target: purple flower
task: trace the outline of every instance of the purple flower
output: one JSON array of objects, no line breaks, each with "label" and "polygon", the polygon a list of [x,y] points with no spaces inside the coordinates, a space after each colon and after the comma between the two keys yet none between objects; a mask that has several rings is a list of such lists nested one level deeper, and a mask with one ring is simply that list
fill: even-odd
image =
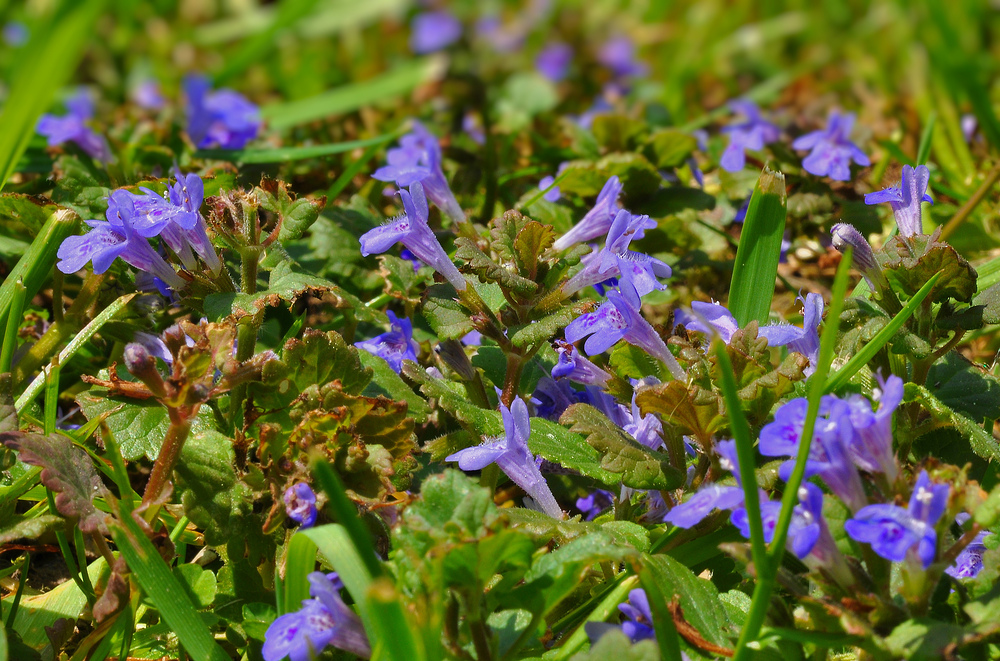
[{"label": "purple flower", "polygon": [[283,497],[288,517],[299,524],[303,528],[313,527],[317,518],[316,495],[308,484],[303,482],[298,482],[285,490]]},{"label": "purple flower", "polygon": [[629,592],[629,603],[619,605],[619,611],[627,618],[622,624],[622,631],[634,642],[649,639],[655,639],[655,632],[652,625],[652,616],[647,597],[643,589],[636,589]]},{"label": "purple flower", "polygon": [[814,293],[808,293],[804,299],[799,298],[803,304],[803,327],[799,328],[786,324],[761,326],[758,331],[758,335],[767,339],[770,346],[783,346],[787,345],[789,350],[797,352],[809,358],[809,365],[805,371],[807,375],[812,374],[815,370],[818,359],[819,347],[819,337],[818,328],[821,321],[824,304],[822,296]]},{"label": "purple flower", "polygon": [[632,240],[643,237],[645,229],[655,228],[657,223],[646,216],[636,216],[625,210],[621,210],[617,213],[607,236],[605,247],[601,250],[590,253],[582,261],[584,267],[562,286],[563,293],[569,295],[588,286],[601,283],[611,278],[621,278],[629,282],[641,297],[655,289],[662,290],[666,287],[658,281],[658,277],[669,277],[672,273],[670,267],[662,261],[629,249]]},{"label": "purple flower", "polygon": [[376,228],[370,230],[360,237],[361,253],[365,256],[384,252],[399,241],[416,257],[442,275],[459,291],[463,291],[467,285],[465,279],[451,261],[428,224],[429,211],[422,184],[417,181],[412,183],[409,190],[400,190],[399,194],[402,200],[405,213]]},{"label": "purple flower", "polygon": [[564,250],[576,243],[587,241],[605,234],[609,231],[618,211],[618,198],[623,190],[619,179],[616,175],[608,179],[598,196],[594,207],[586,214],[582,220],[561,237],[554,242],[553,247],[558,250]]},{"label": "purple flower", "polygon": [[159,83],[155,79],[147,78],[131,89],[130,93],[130,97],[133,102],[140,107],[149,110],[155,111],[163,109],[166,105],[166,101],[161,92]]},{"label": "purple flower", "polygon": [[584,516],[584,520],[589,521],[593,520],[614,503],[614,494],[609,491],[601,489],[595,489],[591,494],[585,497],[578,498],[576,502],[576,507],[581,511]]},{"label": "purple flower", "polygon": [[413,131],[400,139],[399,146],[388,150],[387,157],[388,164],[378,169],[372,176],[379,181],[394,182],[401,188],[408,187],[417,182],[421,182],[427,197],[455,223],[465,222],[465,215],[450,189],[441,166],[442,155],[437,139],[419,122],[413,120]]},{"label": "purple flower", "polygon": [[883,558],[897,562],[903,561],[911,549],[915,549],[917,556],[925,569],[932,563],[936,554],[937,537],[935,526],[945,510],[950,491],[949,485],[931,483],[926,471],[922,471],[917,480],[907,508],[886,504],[869,505],[857,512],[853,518],[845,522],[845,530],[854,540],[870,544],[873,551]]},{"label": "purple flower", "polygon": [[561,189],[557,186],[552,187],[556,178],[550,175],[542,178],[539,182],[538,189],[544,191],[552,186],[551,190],[544,193],[543,198],[547,201],[554,203],[561,199]]},{"label": "purple flower", "polygon": [[[799,493],[800,503],[794,508],[792,519],[789,525],[786,545],[799,559],[803,559],[811,553],[820,539],[822,530],[822,492],[817,486],[804,482]],[[768,500],[765,493],[761,492],[762,499],[760,503],[764,542],[770,543],[773,539],[782,506],[781,502]],[[741,506],[734,510],[730,518],[731,523],[736,526],[745,538],[750,539],[749,517],[745,508]]]},{"label": "purple flower", "polygon": [[536,416],[549,420],[557,422],[565,410],[571,405],[579,402],[581,393],[573,388],[567,380],[557,380],[543,375],[539,380],[532,395],[532,402],[535,407]]},{"label": "purple flower", "polygon": [[573,58],[573,49],[565,43],[556,42],[548,45],[539,53],[535,61],[535,66],[539,73],[553,82],[557,83],[563,80],[568,74]]},{"label": "purple flower", "polygon": [[744,496],[742,488],[709,484],[700,489],[686,501],[672,508],[664,518],[665,522],[685,529],[690,528],[699,523],[715,509],[733,509],[743,504]]},{"label": "purple flower", "polygon": [[647,70],[647,66],[635,58],[635,44],[626,36],[622,35],[610,39],[601,46],[597,58],[600,63],[612,71],[615,76],[621,78],[644,75]]},{"label": "purple flower", "polygon": [[181,289],[186,284],[150,245],[147,240],[138,234],[133,227],[134,206],[129,193],[119,189],[110,196],[106,222],[94,220],[84,221],[93,229],[83,236],[70,236],[60,245],[57,254],[60,261],[57,265],[61,272],[68,274],[77,272],[89,262],[93,263],[94,272],[99,274],[107,271],[116,258],[120,258],[137,269],[151,273],[174,289]]},{"label": "purple flower", "polygon": [[207,78],[199,75],[188,75],[182,83],[186,98],[186,111],[188,120],[187,133],[197,148],[241,149],[257,136],[262,124],[258,107],[241,94],[230,89],[224,88],[213,91]]},{"label": "purple flower", "polygon": [[851,225],[844,223],[836,223],[831,230],[833,246],[842,253],[846,252],[847,246],[852,249],[852,263],[863,275],[871,288],[877,290],[886,288],[888,283],[875,256],[873,249],[869,243],[860,232]]},{"label": "purple flower", "polygon": [[[832,492],[844,501],[852,511],[857,511],[868,503],[858,472],[850,459],[847,445],[851,442],[853,433],[847,404],[834,396],[824,396],[821,401],[806,467],[806,477],[817,475],[825,482]],[[765,425],[760,432],[759,450],[765,457],[797,456],[809,401],[804,398],[796,398],[783,405],[776,411],[774,422]],[[795,460],[790,460],[779,466],[779,476],[786,482],[795,465]]]},{"label": "purple flower", "polygon": [[884,473],[890,483],[894,482],[898,471],[893,449],[892,417],[894,412],[902,401],[904,393],[904,384],[900,377],[892,375],[886,381],[878,374],[880,388],[874,392],[878,406],[877,412],[865,397],[857,394],[851,396],[846,400],[849,408],[850,422],[854,432],[847,449],[855,463],[863,470],[873,473]]},{"label": "purple flower", "polygon": [[574,345],[563,342],[557,342],[556,351],[558,355],[558,361],[551,371],[552,378],[557,380],[565,378],[576,383],[604,388],[612,376],[580,354]]},{"label": "purple flower", "polygon": [[921,165],[914,168],[905,164],[902,169],[902,179],[899,185],[865,195],[865,204],[870,205],[888,202],[892,208],[901,236],[906,237],[923,234],[921,207],[921,202],[933,203],[932,198],[925,192],[929,181],[929,171],[926,165]]},{"label": "purple flower", "polygon": [[720,165],[725,171],[734,172],[742,170],[745,164],[745,150],[758,151],[764,148],[765,144],[777,141],[780,136],[780,129],[775,125],[763,119],[757,106],[749,100],[736,100],[729,103],[730,108],[735,112],[741,113],[747,118],[746,122],[734,124],[725,127],[721,130],[729,134],[729,143],[720,160]]},{"label": "purple flower", "polygon": [[25,44],[28,40],[30,36],[29,30],[25,24],[19,21],[12,20],[3,25],[2,36],[4,42],[9,46],[15,48]]},{"label": "purple flower", "polygon": [[631,344],[645,350],[650,355],[664,362],[675,379],[684,378],[684,373],[660,336],[650,324],[640,314],[640,298],[634,287],[628,281],[621,281],[618,290],[609,290],[607,296],[608,300],[594,312],[583,315],[572,322],[565,329],[566,340],[573,343],[588,336],[584,348],[588,355],[601,354],[622,339]]},{"label": "purple flower", "polygon": [[413,53],[420,54],[432,53],[443,49],[459,40],[462,35],[462,24],[451,12],[444,10],[421,13],[415,16],[411,24],[410,48]]},{"label": "purple flower", "polygon": [[342,649],[365,658],[370,656],[371,648],[359,617],[343,602],[339,594],[342,584],[336,574],[327,575],[320,572],[309,573],[311,599],[303,600],[301,610],[280,616],[270,625],[265,634],[265,641],[261,651],[265,661],[281,661],[288,658],[292,661],[310,661],[329,645]]},{"label": "purple flower", "polygon": [[984,542],[986,536],[992,534],[990,531],[982,531],[976,535],[972,542],[959,553],[953,565],[944,570],[947,574],[957,579],[976,577],[983,567],[983,555],[987,549]]},{"label": "purple flower", "polygon": [[390,330],[371,339],[363,341],[355,342],[355,346],[381,358],[385,360],[396,373],[401,372],[403,359],[416,361],[420,346],[412,338],[412,325],[409,319],[405,318],[400,319],[391,311],[387,311],[391,326]]},{"label": "purple flower", "polygon": [[468,112],[463,116],[462,129],[477,145],[485,145],[486,141],[486,137],[479,116],[472,112]]},{"label": "purple flower", "polygon": [[468,471],[480,470],[495,462],[505,474],[537,503],[543,512],[556,519],[563,519],[563,513],[540,471],[535,458],[528,449],[527,441],[530,435],[530,421],[527,406],[522,399],[516,398],[509,409],[501,401],[500,406],[505,436],[487,439],[483,444],[462,450],[447,457],[445,461],[458,461],[460,469]]},{"label": "purple flower", "polygon": [[139,235],[148,238],[159,236],[180,259],[186,269],[194,271],[195,265],[192,249],[199,255],[213,273],[217,273],[222,269],[222,264],[208,236],[206,224],[199,211],[204,198],[204,187],[201,178],[196,174],[183,175],[178,170],[175,174],[176,180],[168,189],[169,200],[149,189],[142,188],[143,194],[136,194],[126,191],[134,206],[134,228]]},{"label": "purple flower", "polygon": [[963,114],[960,120],[960,125],[963,136],[966,142],[970,144],[978,127],[978,122],[976,116],[973,114]]},{"label": "purple flower", "polygon": [[61,116],[46,114],[42,115],[37,125],[37,132],[46,137],[50,147],[60,145],[66,142],[73,142],[95,160],[107,163],[113,160],[107,140],[85,124],[94,116],[94,102],[86,90],[80,89],[65,102],[68,114]]},{"label": "purple flower", "polygon": [[805,170],[817,176],[827,176],[835,180],[846,181],[850,180],[850,164],[852,160],[862,166],[870,166],[870,160],[849,138],[856,116],[852,113],[841,114],[835,111],[830,114],[826,128],[806,134],[796,139],[791,146],[795,149],[812,151],[802,162]]},{"label": "purple flower", "polygon": [[695,301],[691,304],[692,313],[679,309],[675,312],[674,323],[675,327],[682,324],[686,330],[700,332],[707,334],[718,333],[723,342],[728,344],[739,327],[733,315],[722,305],[714,302],[710,303]]}]

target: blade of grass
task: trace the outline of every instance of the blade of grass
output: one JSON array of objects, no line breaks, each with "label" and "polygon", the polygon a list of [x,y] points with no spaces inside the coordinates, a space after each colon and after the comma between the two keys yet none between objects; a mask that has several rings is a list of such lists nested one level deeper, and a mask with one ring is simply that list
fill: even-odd
[{"label": "blade of grass", "polygon": [[[373,617],[368,604],[368,593],[374,579],[366,564],[363,556],[354,544],[346,528],[339,524],[329,524],[297,531],[294,536],[302,535],[312,541],[319,553],[335,570],[357,606],[358,612],[371,639],[374,634]],[[372,639],[371,642],[374,647],[376,641]],[[291,608],[286,602],[285,607]]]},{"label": "blade of grass", "polygon": [[180,643],[192,658],[208,661],[227,661],[231,659],[216,642],[212,634],[198,613],[188,594],[173,573],[160,554],[130,515],[126,514],[123,518],[109,519],[109,526],[120,553],[125,559],[135,579],[157,609],[162,618],[176,635]]},{"label": "blade of grass", "polygon": [[570,173],[566,171],[561,174],[559,174],[547,188],[537,191],[535,195],[517,207],[523,209],[529,207],[535,203],[547,193],[557,187],[562,180]]},{"label": "blade of grass", "polygon": [[62,4],[73,9],[61,13],[61,18],[50,21],[36,21],[29,42],[22,50],[17,64],[13,67],[14,75],[0,115],[0,180],[0,190],[5,185],[35,132],[35,127],[39,118],[50,106],[57,90],[64,85],[75,71],[86,47],[93,35],[94,24],[104,8],[107,0],[78,0],[75,4],[67,2]]},{"label": "blade of grass", "polygon": [[922,165],[926,164],[930,154],[932,145],[932,140],[937,118],[937,114],[932,110],[926,121],[921,137],[916,161],[917,165]]},{"label": "blade of grass", "polygon": [[370,636],[373,648],[372,658],[393,661],[420,661],[426,658],[423,648],[419,644],[419,637],[414,635],[415,628],[408,622],[400,596],[392,582],[388,578],[382,577],[372,582],[366,597],[368,606],[371,613],[373,629]]},{"label": "blade of grass", "polygon": [[367,148],[364,153],[342,172],[332,184],[326,194],[328,204],[331,204],[349,184],[352,180],[372,158],[378,150],[378,146],[374,145]]},{"label": "blade of grass", "polygon": [[373,577],[383,576],[385,571],[377,555],[371,535],[357,514],[357,508],[347,495],[344,485],[337,474],[324,457],[317,456],[309,463],[319,485],[328,497],[328,507],[332,512],[336,521],[342,525],[347,532],[354,548],[361,557],[367,571]]},{"label": "blade of grass", "polygon": [[588,622],[603,622],[617,610],[618,605],[626,601],[629,592],[637,587],[640,579],[635,575],[627,575],[623,573],[618,580],[618,584],[607,592],[605,597],[601,601],[591,612],[584,622],[580,624],[558,649],[553,656],[554,661],[559,661],[567,659],[581,649],[588,639],[584,624]]},{"label": "blade of grass", "polygon": [[758,489],[755,472],[756,461],[754,449],[754,440],[751,436],[750,428],[742,409],[733,368],[724,344],[721,340],[715,340],[714,345],[721,376],[720,385],[724,396],[726,408],[730,422],[731,433],[736,445],[739,464],[740,480],[744,493],[744,501],[748,517],[752,556],[755,567],[766,567],[766,547],[760,510]]},{"label": "blade of grass", "polygon": [[930,292],[941,276],[940,272],[934,275],[907,303],[900,312],[867,343],[844,365],[836,372],[829,376],[824,387],[824,393],[831,393],[846,384],[852,376],[871,360],[880,349],[885,346],[888,342],[913,314]]},{"label": "blade of grass", "polygon": [[645,591],[653,619],[653,625],[660,651],[661,661],[682,661],[679,637],[671,614],[667,608],[667,600],[661,589],[659,584],[648,568],[644,568],[639,575],[640,582]]},{"label": "blade of grass", "polygon": [[734,661],[745,661],[757,653],[749,644],[757,640],[766,617],[781,560],[785,552],[786,539],[794,508],[799,500],[798,492],[804,478],[806,463],[809,456],[814,429],[827,376],[833,357],[839,326],[839,320],[846,293],[852,256],[848,249],[838,268],[834,282],[829,310],[824,324],[816,370],[808,382],[808,406],[799,443],[795,466],[785,486],[782,501],[782,507],[764,565],[757,567],[757,580],[748,614],[737,644]]},{"label": "blade of grass", "polygon": [[742,229],[733,272],[728,307],[741,327],[755,320],[762,324],[767,323],[776,278],[786,217],[786,192],[784,175],[765,166],[754,189]]},{"label": "blade of grass", "polygon": [[246,40],[237,51],[226,58],[226,63],[222,70],[213,76],[215,84],[224,84],[243,72],[251,65],[259,61],[275,47],[277,42],[275,36],[280,32],[303,20],[313,12],[319,0],[283,0],[278,3],[276,14],[265,29]]},{"label": "blade of grass", "polygon": [[[74,212],[67,210],[59,210],[49,216],[33,242],[0,287],[0,328],[5,327],[19,281],[25,290],[25,300],[30,301],[49,277],[55,264],[57,251],[63,240],[76,230],[79,220]],[[0,140],[5,132],[0,131]]]},{"label": "blade of grass", "polygon": [[255,149],[231,150],[218,149],[200,150],[195,153],[195,157],[200,158],[227,160],[235,163],[246,164],[261,164],[282,163],[334,155],[360,148],[382,145],[391,141],[398,137],[399,133],[395,132],[373,138],[322,145],[268,149]]},{"label": "blade of grass", "polygon": [[[122,311],[137,294],[131,293],[120,297],[102,311],[77,334],[73,338],[58,356],[59,364],[65,364],[80,350],[101,327]],[[28,386],[15,403],[15,408],[19,413],[39,394],[44,386],[47,370],[43,370]]]},{"label": "blade of grass", "polygon": [[282,604],[278,611],[279,616],[299,609],[303,600],[310,597],[307,575],[314,570],[317,550],[317,545],[308,535],[294,534],[289,542],[285,558],[284,587]]},{"label": "blade of grass", "polygon": [[427,57],[406,63],[373,79],[348,84],[306,99],[271,104],[261,108],[261,115],[272,128],[279,130],[341,114],[349,113],[362,107],[398,97],[411,91],[421,84],[434,80],[443,75],[443,60],[435,57]]},{"label": "blade of grass", "polygon": [[[16,616],[27,580],[27,576],[30,566],[31,556],[30,552],[26,552],[20,567],[20,577],[18,583],[17,589],[8,611],[5,626],[0,629],[12,629],[15,621]],[[6,655],[6,638],[3,642],[4,652]]]}]

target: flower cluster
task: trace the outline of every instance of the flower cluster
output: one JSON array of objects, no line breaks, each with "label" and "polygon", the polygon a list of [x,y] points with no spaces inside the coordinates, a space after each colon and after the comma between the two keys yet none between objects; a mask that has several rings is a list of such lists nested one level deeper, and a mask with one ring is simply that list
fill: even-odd
[{"label": "flower cluster", "polygon": [[169,200],[148,189],[139,194],[122,189],[114,191],[108,199],[107,221],[88,220],[91,231],[82,236],[71,236],[64,240],[57,253],[59,259],[58,268],[64,273],[75,273],[92,261],[95,274],[105,273],[117,257],[143,272],[149,273],[171,289],[183,289],[185,282],[147,240],[158,236],[188,271],[197,268],[196,254],[215,273],[223,267],[208,237],[205,222],[199,211],[203,200],[203,181],[195,174],[182,175],[178,173],[176,182],[169,187]]},{"label": "flower cluster", "polygon": [[767,121],[761,116],[759,108],[752,102],[748,100],[736,100],[729,103],[730,108],[746,116],[746,122],[730,125],[722,129],[729,137],[729,143],[720,160],[720,167],[730,172],[736,172],[742,170],[745,164],[745,154],[746,150],[759,151],[768,143],[777,141],[780,136],[780,129],[772,123]]}]

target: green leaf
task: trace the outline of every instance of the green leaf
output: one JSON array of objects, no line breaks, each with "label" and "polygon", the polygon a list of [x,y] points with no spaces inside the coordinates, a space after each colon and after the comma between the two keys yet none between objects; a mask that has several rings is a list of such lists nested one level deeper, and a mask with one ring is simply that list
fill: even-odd
[{"label": "green leaf", "polygon": [[316,563],[317,545],[309,536],[298,534],[293,534],[287,545],[284,561],[284,576],[283,583],[284,593],[279,602],[279,615],[296,611],[300,608],[303,600],[310,598],[310,588],[307,576],[314,570]]},{"label": "green leaf", "polygon": [[297,239],[316,222],[322,208],[325,204],[325,197],[314,201],[306,198],[293,199],[287,189],[287,185],[283,182],[265,179],[259,187],[255,188],[253,193],[261,208],[277,215],[280,226],[277,240],[284,243]]},{"label": "green leaf", "polygon": [[420,637],[415,635],[416,626],[408,619],[401,596],[388,578],[379,578],[372,582],[368,590],[366,601],[371,614],[370,635],[373,651],[372,658],[393,661],[420,661],[426,658]]},{"label": "green leaf", "polygon": [[695,137],[688,133],[675,129],[668,128],[658,130],[651,135],[643,151],[647,158],[657,167],[663,169],[678,167],[686,160],[697,147],[697,141]]},{"label": "green leaf", "polygon": [[729,307],[739,326],[743,327],[755,320],[761,324],[767,323],[773,294],[785,225],[786,211],[785,179],[783,174],[765,167],[755,187],[741,232],[730,288]]},{"label": "green leaf", "polygon": [[354,395],[360,394],[372,379],[372,370],[362,364],[359,350],[346,344],[341,335],[335,331],[323,332],[308,328],[301,339],[290,339],[282,348],[280,361],[269,361],[262,375],[264,385],[259,388],[261,400],[271,402],[275,406],[289,403],[312,386],[321,386],[339,380],[339,390]]},{"label": "green leaf", "polygon": [[938,661],[945,657],[945,649],[961,641],[964,631],[963,627],[953,624],[937,621],[930,618],[918,618],[901,623],[885,638],[885,645],[894,658],[905,659],[912,661]]},{"label": "green leaf", "polygon": [[2,432],[0,436],[0,441],[9,448],[17,451],[22,462],[42,467],[41,480],[46,487],[58,494],[55,499],[56,506],[60,513],[74,521],[83,532],[106,532],[105,513],[98,510],[93,503],[93,498],[107,496],[107,491],[89,455],[64,436],[53,434],[47,436],[22,432]]},{"label": "green leaf", "polygon": [[32,236],[38,233],[46,221],[57,209],[56,205],[46,198],[32,195],[9,193],[0,195],[0,218],[3,222],[5,233],[17,233]]},{"label": "green leaf", "polygon": [[94,25],[107,3],[103,0],[83,0],[66,5],[68,11],[56,12],[63,7],[49,7],[52,14],[33,21],[31,37],[19,54],[13,66],[6,98],[0,116],[0,124],[4,129],[0,136],[0,190],[5,185],[34,134],[38,119],[49,107],[57,90],[67,83],[77,68],[85,49],[94,35]]},{"label": "green leaf", "polygon": [[535,71],[515,73],[507,78],[499,92],[496,104],[496,114],[498,118],[498,129],[507,132],[517,132],[525,129],[536,115],[549,111],[557,105],[559,98],[554,84]]},{"label": "green leaf", "polygon": [[610,154],[597,161],[570,161],[563,170],[559,185],[564,195],[571,194],[586,197],[596,196],[609,178],[615,175],[619,176],[626,196],[639,198],[651,196],[659,189],[662,179],[654,166],[643,156],[634,152]]},{"label": "green leaf", "polygon": [[183,506],[185,514],[204,532],[206,544],[221,545],[234,538],[233,520],[253,506],[253,498],[244,484],[238,483],[234,467],[235,457],[232,440],[219,432],[202,429],[191,433],[182,449],[180,458],[175,469],[177,475],[176,494]]},{"label": "green leaf", "polygon": [[181,564],[173,569],[173,574],[184,589],[188,598],[196,608],[203,609],[210,607],[214,601],[217,591],[217,580],[213,573],[196,564]]},{"label": "green leaf", "polygon": [[228,661],[229,657],[215,641],[211,632],[200,617],[185,588],[172,572],[156,549],[130,515],[111,521],[110,529],[121,554],[125,559],[134,577],[191,657],[213,661]]},{"label": "green leaf", "polygon": [[883,264],[883,270],[897,290],[908,296],[914,296],[933,275],[940,273],[940,277],[930,294],[931,301],[942,302],[950,298],[970,303],[976,293],[978,276],[975,269],[950,245],[934,241],[922,235],[907,237],[897,235],[888,240],[883,250],[889,257]]},{"label": "green leaf", "polygon": [[564,424],[572,425],[570,431],[586,434],[587,443],[602,455],[601,468],[621,475],[621,481],[626,486],[639,489],[674,489],[684,483],[684,474],[670,465],[668,456],[643,446],[594,407],[586,404],[573,404],[565,411],[560,420]]},{"label": "green leaf", "polygon": [[539,288],[538,283],[497,262],[479,248],[475,241],[466,237],[460,237],[454,242],[457,248],[454,259],[463,264],[462,271],[475,274],[484,282],[495,283],[524,297],[529,297],[535,294]]},{"label": "green leaf", "polygon": [[987,372],[970,362],[957,352],[952,351],[931,365],[926,381],[930,390],[940,402],[955,411],[976,420],[995,420],[1000,418],[1000,381]]},{"label": "green leaf", "polygon": [[[684,620],[695,629],[706,641],[723,648],[732,648],[733,643],[727,634],[735,633],[724,606],[714,585],[711,581],[697,577],[692,571],[669,555],[643,555],[643,575],[647,582],[657,585],[668,603],[676,599],[683,613]],[[692,646],[688,646],[689,654],[694,652],[703,657],[705,652]]]},{"label": "green leaf", "polygon": [[533,454],[540,456],[611,486],[623,482],[621,471],[605,466],[605,459],[595,447],[581,435],[568,430],[563,426],[542,418],[531,418],[531,434],[527,444]]},{"label": "green leaf", "polygon": [[994,437],[983,429],[982,423],[972,419],[955,411],[940,401],[926,387],[913,383],[907,383],[904,387],[904,402],[919,402],[934,420],[947,423],[953,426],[960,435],[969,441],[972,450],[979,456],[988,460],[1000,460],[1000,447]]},{"label": "green leaf", "polygon": [[408,406],[407,412],[417,423],[424,423],[429,413],[429,408],[425,400],[415,393],[389,365],[384,359],[364,351],[359,351],[358,355],[363,367],[372,371],[373,379],[361,393],[366,396],[373,397],[382,395],[397,401],[405,401]]},{"label": "green leaf", "polygon": [[26,518],[19,516],[8,517],[0,528],[0,544],[5,544],[24,539],[34,540],[42,535],[50,532],[57,526],[65,525],[64,518],[54,515],[42,514],[37,516]]},{"label": "green leaf", "polygon": [[474,324],[469,314],[459,302],[453,299],[439,298],[431,295],[422,307],[422,314],[440,340],[460,339],[474,329]]},{"label": "green leaf", "polygon": [[438,78],[442,74],[441,59],[428,57],[408,61],[392,70],[369,80],[350,83],[310,98],[269,104],[261,107],[261,115],[272,129],[281,130],[340,114],[345,114],[366,106],[388,101],[408,93],[420,85]]},{"label": "green leaf", "polygon": [[521,347],[533,346],[549,340],[558,334],[560,330],[568,326],[581,311],[581,305],[562,307],[557,311],[527,325],[511,328],[512,332],[509,339],[514,346]]},{"label": "green leaf", "polygon": [[[108,396],[106,388],[93,387],[77,395],[76,400],[88,420],[95,420],[103,416],[110,430],[115,436],[120,445],[123,458],[129,462],[144,456],[154,461],[170,424],[166,408],[159,403],[151,400],[138,400],[121,397],[113,398]],[[197,433],[215,428],[211,409],[202,406],[192,426],[192,433]]]}]

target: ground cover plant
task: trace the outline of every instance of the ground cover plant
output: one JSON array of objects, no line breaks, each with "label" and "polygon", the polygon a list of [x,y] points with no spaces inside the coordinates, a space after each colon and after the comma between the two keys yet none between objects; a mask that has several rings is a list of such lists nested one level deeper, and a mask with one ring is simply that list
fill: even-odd
[{"label": "ground cover plant", "polygon": [[0,55],[0,445],[0,660],[169,659],[476,659],[1000,659],[999,335],[1000,305],[998,14],[984,3],[793,3],[513,1],[285,0],[276,3],[72,0],[3,4]]}]

